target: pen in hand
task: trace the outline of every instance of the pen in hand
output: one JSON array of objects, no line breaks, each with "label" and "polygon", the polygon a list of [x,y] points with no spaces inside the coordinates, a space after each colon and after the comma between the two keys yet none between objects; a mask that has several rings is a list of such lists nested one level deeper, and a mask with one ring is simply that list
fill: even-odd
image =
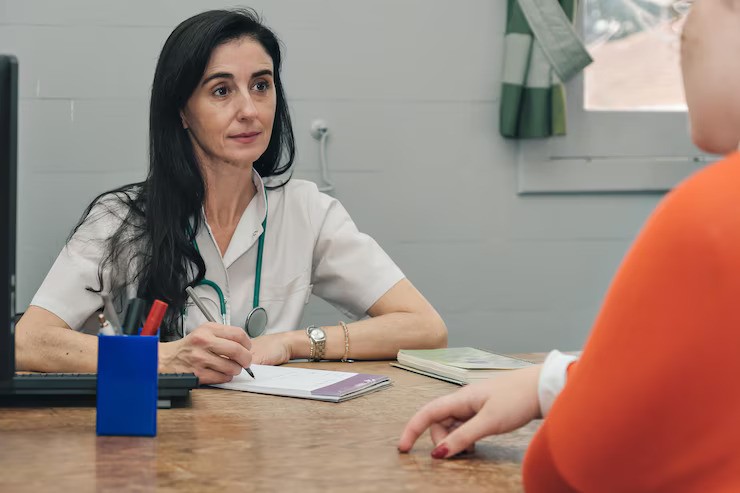
[{"label": "pen in hand", "polygon": [[[186,289],[186,292],[193,302],[200,310],[208,321],[216,323],[216,321],[202,301],[197,295],[192,287],[188,286]],[[245,371],[253,378],[255,378],[253,373],[250,368],[245,368]]]}]

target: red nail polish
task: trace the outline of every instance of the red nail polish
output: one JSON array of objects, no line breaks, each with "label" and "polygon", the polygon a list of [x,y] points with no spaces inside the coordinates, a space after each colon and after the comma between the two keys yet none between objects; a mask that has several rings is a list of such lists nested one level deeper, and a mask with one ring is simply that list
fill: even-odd
[{"label": "red nail polish", "polygon": [[449,451],[448,447],[444,445],[440,445],[434,449],[431,454],[432,457],[436,459],[442,459],[446,457]]}]

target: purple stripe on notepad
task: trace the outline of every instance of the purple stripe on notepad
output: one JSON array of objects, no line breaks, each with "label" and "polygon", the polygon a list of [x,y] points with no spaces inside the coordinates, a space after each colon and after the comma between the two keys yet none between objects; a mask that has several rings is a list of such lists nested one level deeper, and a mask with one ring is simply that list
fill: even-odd
[{"label": "purple stripe on notepad", "polygon": [[388,379],[388,377],[380,375],[362,374],[357,374],[346,379],[336,383],[311,391],[311,395],[334,396],[339,397],[372,385],[376,383],[384,381]]}]

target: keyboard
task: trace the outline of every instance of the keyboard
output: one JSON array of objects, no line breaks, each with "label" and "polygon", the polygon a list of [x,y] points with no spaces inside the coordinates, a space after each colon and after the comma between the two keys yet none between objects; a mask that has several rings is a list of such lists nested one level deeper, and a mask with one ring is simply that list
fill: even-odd
[{"label": "keyboard", "polygon": [[[25,373],[14,375],[10,388],[5,388],[6,392],[16,395],[96,395],[97,374],[93,373]],[[160,373],[158,379],[158,398],[166,398],[187,397],[191,388],[198,387],[198,379],[193,373]]]}]

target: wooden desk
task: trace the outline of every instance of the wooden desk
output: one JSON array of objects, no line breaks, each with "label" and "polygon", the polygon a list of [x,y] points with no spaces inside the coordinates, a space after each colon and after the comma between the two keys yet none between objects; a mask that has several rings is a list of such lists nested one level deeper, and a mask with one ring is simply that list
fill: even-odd
[{"label": "wooden desk", "polygon": [[206,388],[192,391],[192,406],[159,411],[157,438],[95,437],[95,408],[0,408],[0,492],[85,491],[284,491],[289,492],[326,491],[367,492],[416,491],[432,492],[521,491],[521,459],[539,423],[534,423],[516,432],[480,441],[475,454],[466,458],[443,461],[430,459],[431,441],[425,434],[411,454],[399,454],[395,448],[404,424],[423,403],[457,389],[454,385],[391,367],[387,362],[365,362],[350,364],[335,363],[303,364],[299,366],[383,374],[391,376],[393,387],[339,404]]}]

